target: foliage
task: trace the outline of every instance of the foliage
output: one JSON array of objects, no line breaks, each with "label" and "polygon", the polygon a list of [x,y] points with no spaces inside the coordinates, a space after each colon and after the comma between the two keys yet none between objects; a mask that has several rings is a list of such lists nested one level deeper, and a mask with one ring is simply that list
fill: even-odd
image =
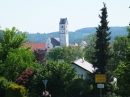
[{"label": "foliage", "polygon": [[5,89],[13,82],[10,82],[6,79],[4,77],[0,76],[0,97],[4,97],[5,95]]},{"label": "foliage", "polygon": [[6,79],[4,77],[0,77],[0,88],[4,89],[12,83],[13,82],[10,82]]},{"label": "foliage", "polygon": [[125,53],[126,55],[126,50],[128,47],[128,39],[126,35],[124,36],[117,36],[112,43],[112,47],[113,57],[111,60],[110,64],[112,64],[111,67],[112,70],[115,70],[117,67],[120,61],[125,61],[126,59],[125,55],[126,57]]},{"label": "foliage", "polygon": [[80,50],[80,47],[74,48],[70,46],[68,47],[63,46],[65,47],[61,48],[53,48],[49,53],[49,58],[55,61],[58,61],[58,59],[63,59],[64,61],[65,62],[70,63],[74,61],[77,56],[79,57],[83,57],[83,53],[81,48]]},{"label": "foliage", "polygon": [[[32,96],[30,97],[34,97],[31,95],[35,95],[35,97],[39,95],[42,95],[42,91],[44,91],[45,87],[44,89],[44,84],[42,82],[43,79],[48,79],[47,87],[46,90],[50,92],[51,95],[57,97],[66,95],[66,91],[67,91],[69,86],[73,81],[73,80],[75,77],[75,71],[76,70],[72,69],[71,65],[63,62],[60,63],[56,62],[50,61],[46,63],[47,64],[43,66],[39,66],[41,67],[37,69],[37,72],[35,76],[34,74],[33,84],[31,88],[33,89],[30,95]],[[35,88],[36,87],[38,88]]]},{"label": "foliage", "polygon": [[130,32],[130,26],[128,26],[127,29],[128,32]]},{"label": "foliage", "polygon": [[109,39],[110,41],[110,32],[108,32],[110,28],[106,25],[108,25],[107,16],[107,9],[105,3],[104,6],[101,10],[102,11],[102,15],[99,15],[100,19],[101,19],[100,23],[102,24],[98,26],[99,27],[95,29],[97,30],[96,33],[96,43],[94,55],[93,65],[96,69],[97,66],[98,70],[97,68],[98,71],[96,72],[101,72],[99,73],[104,74],[106,71],[106,66],[108,63],[109,58],[110,60],[110,55],[109,53],[110,49],[109,45],[110,45]]},{"label": "foliage", "polygon": [[11,84],[8,88],[7,86],[6,93],[5,97],[26,97],[26,89],[22,86],[15,84]]},{"label": "foliage", "polygon": [[34,70],[29,68],[30,69],[25,70],[22,74],[23,75],[21,75],[16,79],[16,83],[20,85],[22,85],[27,88],[25,89],[27,89],[30,87],[31,81],[33,78],[34,72],[35,74]]},{"label": "foliage", "polygon": [[84,56],[87,61],[91,63],[93,62],[93,56],[95,51],[94,46],[95,48],[96,35],[97,34],[90,34],[92,35],[88,35],[85,39],[86,42],[87,40],[88,45],[86,46],[84,50],[85,54]]},{"label": "foliage", "polygon": [[40,64],[44,64],[46,62],[45,57],[46,59],[47,49],[44,50],[38,49],[33,51],[35,57],[35,61],[36,59]]},{"label": "foliage", "polygon": [[2,31],[0,29],[0,42],[1,44],[2,35]]},{"label": "foliage", "polygon": [[[128,47],[126,48],[126,52],[125,57],[126,57],[125,61],[123,60],[121,61],[117,67],[117,69],[115,71],[115,75],[118,79],[118,85],[117,83],[119,90],[118,88],[118,93],[123,96],[129,96],[130,95],[129,90],[130,92],[130,86],[129,82],[130,78],[130,71],[129,73],[130,69],[130,45],[129,41],[127,43]],[[128,36],[128,41],[129,39],[130,41],[129,33]]]},{"label": "foliage", "polygon": [[62,57],[61,53],[62,55],[62,48],[58,47],[56,48],[54,48],[50,50],[49,54],[49,58],[55,61],[58,61],[58,59],[63,59],[60,57]]},{"label": "foliage", "polygon": [[91,82],[89,82],[91,81],[87,79],[77,78],[73,80],[73,83],[71,83],[67,90],[67,97],[90,97],[91,93],[92,89],[93,91],[93,86]]},{"label": "foliage", "polygon": [[1,59],[3,63],[6,59],[9,51],[11,49],[13,49],[18,48],[22,46],[25,41],[26,37],[25,33],[19,34],[18,28],[17,30],[14,26],[11,30],[7,28],[1,32],[3,33],[1,41],[1,47],[0,54],[1,52],[0,57],[0,61]]},{"label": "foliage", "polygon": [[32,61],[34,61],[34,56],[32,52],[27,49],[23,48],[19,48],[17,49],[11,49],[8,51],[8,55],[6,60],[4,64],[0,65],[0,69],[1,67],[2,71],[0,71],[1,76],[2,75],[7,79],[13,81],[15,81],[18,76],[24,71],[29,68],[34,68],[38,65],[40,64],[37,63]]}]

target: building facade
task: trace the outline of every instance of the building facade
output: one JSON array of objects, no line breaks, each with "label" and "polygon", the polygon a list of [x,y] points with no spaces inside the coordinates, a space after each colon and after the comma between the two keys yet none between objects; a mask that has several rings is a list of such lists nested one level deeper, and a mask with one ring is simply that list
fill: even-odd
[{"label": "building facade", "polygon": [[67,18],[61,18],[59,24],[59,34],[60,46],[69,46],[69,42],[68,29],[68,23]]}]

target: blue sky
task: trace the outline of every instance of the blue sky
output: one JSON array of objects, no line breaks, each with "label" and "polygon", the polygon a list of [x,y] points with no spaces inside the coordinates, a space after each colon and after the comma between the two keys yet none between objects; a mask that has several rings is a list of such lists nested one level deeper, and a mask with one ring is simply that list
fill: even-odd
[{"label": "blue sky", "polygon": [[45,33],[57,31],[59,30],[59,22],[60,18],[67,18],[69,23],[69,29],[70,31],[74,31],[81,28],[88,27],[97,27],[99,23],[100,25],[100,20],[98,16],[101,12],[100,10],[103,6],[103,2],[105,2],[108,9],[108,16],[109,26],[128,26],[128,24],[130,21],[130,7],[129,9],[130,4],[130,0],[0,0],[0,21],[1,29],[10,28],[12,28],[14,26],[20,30],[22,31],[26,31],[30,33],[38,33],[36,32]]}]

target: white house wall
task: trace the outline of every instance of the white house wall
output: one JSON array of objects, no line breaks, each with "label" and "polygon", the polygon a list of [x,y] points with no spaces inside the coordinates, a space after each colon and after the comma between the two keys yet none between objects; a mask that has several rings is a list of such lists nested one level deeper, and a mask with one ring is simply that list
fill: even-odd
[{"label": "white house wall", "polygon": [[86,78],[87,75],[85,74],[87,73],[86,70],[85,70],[82,68],[74,64],[72,64],[72,67],[76,70],[76,74],[79,75],[83,75],[83,78]]}]

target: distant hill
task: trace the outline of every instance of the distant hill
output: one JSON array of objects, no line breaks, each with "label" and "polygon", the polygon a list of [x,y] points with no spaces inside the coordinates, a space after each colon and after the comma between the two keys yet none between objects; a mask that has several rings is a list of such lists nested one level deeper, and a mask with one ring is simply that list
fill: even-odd
[{"label": "distant hill", "polygon": [[[69,32],[69,39],[70,43],[79,42],[83,40],[87,35],[92,34],[96,32],[96,28],[95,27],[91,27],[89,28],[85,28],[79,29],[74,32]],[[57,31],[58,32],[44,33],[45,34],[38,33],[34,34],[26,32],[27,36],[28,36],[28,40],[31,42],[45,42],[49,37],[53,37],[58,38],[59,36],[59,32]],[[111,40],[112,40],[117,36],[121,36],[129,34],[128,33],[126,27],[110,27],[111,36]]]}]

